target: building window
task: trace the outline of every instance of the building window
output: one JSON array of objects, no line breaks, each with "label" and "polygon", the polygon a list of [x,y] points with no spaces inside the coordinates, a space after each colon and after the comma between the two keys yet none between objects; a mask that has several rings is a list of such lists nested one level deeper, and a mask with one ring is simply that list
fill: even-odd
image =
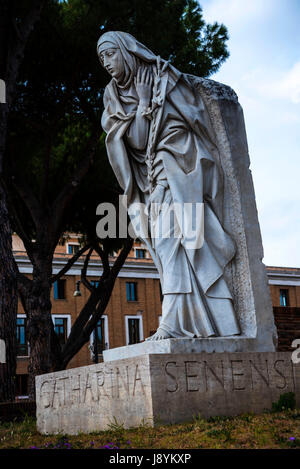
[{"label": "building window", "polygon": [[26,324],[27,320],[26,317],[17,317],[17,356],[28,356],[28,348],[27,337]]},{"label": "building window", "polygon": [[144,249],[137,249],[135,250],[136,258],[146,258],[146,250]]},{"label": "building window", "polygon": [[141,342],[143,339],[143,331],[142,318],[140,315],[139,317],[135,316],[126,316],[126,341],[127,345],[129,345]]},{"label": "building window", "polygon": [[288,293],[288,289],[280,289],[280,305],[284,307],[290,306],[289,305],[289,300]]},{"label": "building window", "polygon": [[90,283],[93,287],[97,288],[99,285],[99,281],[97,281],[91,280]]},{"label": "building window", "polygon": [[28,374],[17,374],[16,377],[16,395],[19,399],[22,398],[28,398]]},{"label": "building window", "polygon": [[137,301],[137,283],[135,282],[126,282],[126,287],[127,301]]},{"label": "building window", "polygon": [[105,320],[106,319],[102,318],[98,321],[96,328],[94,332],[94,339],[93,343],[94,347],[94,352],[100,354],[105,350]]},{"label": "building window", "polygon": [[[96,355],[102,354],[103,350],[107,349],[109,348],[108,331],[108,319],[107,315],[103,315],[99,321],[98,321],[96,330],[93,331],[90,337],[90,343],[91,357],[94,361]],[[96,341],[97,338],[97,343]]]},{"label": "building window", "polygon": [[56,281],[55,281],[53,285],[53,289],[54,299],[57,300],[65,299],[65,288],[66,280],[64,279],[60,279]]},{"label": "building window", "polygon": [[67,253],[72,255],[76,254],[79,250],[80,248],[79,244],[68,244],[67,247]]},{"label": "building window", "polygon": [[62,346],[66,343],[68,334],[68,318],[64,317],[60,318],[61,317],[55,317],[54,320],[54,328],[56,333],[58,337],[58,340],[61,346]]}]

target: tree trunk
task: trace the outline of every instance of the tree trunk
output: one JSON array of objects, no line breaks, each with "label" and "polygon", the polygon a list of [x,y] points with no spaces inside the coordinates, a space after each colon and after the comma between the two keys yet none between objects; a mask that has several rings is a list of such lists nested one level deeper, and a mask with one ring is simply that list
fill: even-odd
[{"label": "tree trunk", "polygon": [[23,295],[23,302],[27,316],[27,327],[30,351],[30,355],[28,369],[29,378],[28,387],[29,397],[34,400],[35,398],[35,377],[42,374],[49,373],[52,369],[51,345],[53,336],[53,325],[51,317],[51,308],[52,308],[50,296],[51,292],[51,286],[50,282],[52,270],[52,265],[39,259],[38,266],[33,266],[33,276],[31,288]]},{"label": "tree trunk", "polygon": [[15,397],[16,352],[16,328],[17,306],[18,297],[17,296],[17,270],[12,251],[12,239],[6,204],[5,192],[0,181],[0,266],[0,339],[5,340],[6,350],[6,357],[5,374],[0,381],[0,401],[14,401]]},{"label": "tree trunk", "polygon": [[[6,195],[0,179],[0,339],[5,340],[6,350],[6,363],[4,367],[4,373],[0,379],[0,401],[13,401],[15,397],[16,350],[16,327],[17,305],[17,269],[15,265],[12,250],[12,235],[8,217]],[[8,53],[7,42],[9,35],[8,25],[9,27],[9,9],[7,3],[2,3],[0,10],[0,40],[1,44],[0,59],[0,78],[5,80],[6,76],[7,59]],[[6,141],[8,104],[6,103],[0,103],[0,176],[2,173],[2,167]]]},{"label": "tree trunk", "polygon": [[104,278],[101,279],[98,287],[91,294],[87,302],[82,309],[73,326],[69,337],[61,353],[60,361],[56,361],[55,366],[55,371],[59,371],[65,369],[70,361],[90,339],[90,336],[95,329],[100,318],[104,314],[112,294],[116,279],[133,245],[133,240],[128,238],[121,252],[113,265],[109,270]]},{"label": "tree trunk", "polygon": [[[0,401],[13,401],[15,397],[16,350],[16,336],[17,296],[17,267],[14,261],[12,249],[12,235],[8,216],[6,195],[0,179],[0,339],[4,339],[6,346],[5,378],[0,380]],[[40,0],[33,2],[19,30],[19,37],[17,37],[12,25],[15,20],[10,8],[10,1],[0,1],[0,78],[6,81],[6,104],[0,103],[0,177],[2,177],[2,171],[7,132],[7,118],[9,109],[14,97],[18,71],[23,58],[25,47],[29,36],[40,15],[44,2]]]}]

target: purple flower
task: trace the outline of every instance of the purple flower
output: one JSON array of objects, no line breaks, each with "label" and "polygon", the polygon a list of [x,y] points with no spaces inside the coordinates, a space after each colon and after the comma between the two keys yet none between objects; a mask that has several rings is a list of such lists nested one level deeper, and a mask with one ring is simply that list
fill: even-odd
[{"label": "purple flower", "polygon": [[292,441],[296,440],[295,439],[295,437],[290,437],[289,439]]},{"label": "purple flower", "polygon": [[114,445],[113,443],[108,443],[105,445],[100,447],[100,449],[119,449],[119,447]]},{"label": "purple flower", "polygon": [[39,448],[35,446],[32,446],[28,449],[39,449]]}]

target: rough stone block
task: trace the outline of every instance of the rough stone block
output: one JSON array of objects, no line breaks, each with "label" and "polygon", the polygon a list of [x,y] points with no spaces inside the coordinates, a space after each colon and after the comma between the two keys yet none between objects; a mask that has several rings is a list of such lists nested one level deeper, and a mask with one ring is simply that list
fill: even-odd
[{"label": "rough stone block", "polygon": [[[243,351],[253,351],[253,342],[255,342],[255,351],[275,351],[277,344],[277,331],[274,322],[271,299],[267,281],[266,269],[262,261],[264,255],[256,205],[254,187],[250,168],[250,162],[243,111],[238,101],[237,95],[230,87],[214,81],[202,78],[194,78],[194,83],[206,105],[215,134],[220,156],[220,161],[224,174],[224,226],[226,231],[232,235],[236,245],[237,253],[232,263],[227,266],[225,276],[233,296],[235,310],[237,314],[242,332],[241,339],[244,346]],[[242,337],[254,338],[254,341],[243,341]],[[237,335],[236,340],[240,340]]]},{"label": "rough stone block", "polygon": [[[209,353],[220,352],[237,352],[250,351],[255,352],[257,348],[257,341],[253,338],[251,338],[239,336],[237,340],[236,336],[230,337],[206,338],[187,338],[177,339],[173,338],[156,341],[145,341],[140,343],[109,349],[103,351],[104,362],[135,357],[140,355],[149,354],[178,354],[199,353],[204,352]],[[259,351],[269,351],[269,344],[265,344],[264,348],[262,343]]]},{"label": "rough stone block", "polygon": [[199,415],[206,418],[211,416],[236,415],[247,412],[260,412],[271,407],[281,394],[291,392],[296,394],[297,405],[300,405],[300,365],[293,364],[290,352],[245,353],[230,353],[157,354],[140,356],[42,375],[36,378],[37,421],[38,430],[43,434],[59,433],[74,434],[108,429],[112,423],[117,422],[127,428],[144,423],[152,426],[161,423],[172,423],[188,421]]}]

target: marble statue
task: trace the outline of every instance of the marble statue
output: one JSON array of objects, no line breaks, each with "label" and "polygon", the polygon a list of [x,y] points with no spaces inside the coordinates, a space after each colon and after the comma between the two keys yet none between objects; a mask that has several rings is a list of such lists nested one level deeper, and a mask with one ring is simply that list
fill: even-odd
[{"label": "marble statue", "polygon": [[[102,35],[97,44],[97,52],[101,63],[112,78],[104,92],[104,110],[101,124],[106,134],[106,147],[109,160],[120,185],[128,199],[129,212],[134,203],[142,203],[149,208],[145,212],[149,230],[145,236],[139,236],[147,246],[159,271],[163,296],[161,321],[156,333],[146,340],[158,340],[170,338],[199,338],[235,336],[241,333],[240,325],[234,310],[232,296],[224,277],[224,268],[235,258],[236,248],[232,238],[223,228],[223,175],[216,141],[209,117],[202,98],[193,85],[192,77],[180,72],[168,62],[157,56],[128,33],[111,31]],[[181,219],[175,215],[167,237],[157,229],[169,215],[173,203],[180,204],[202,204],[203,216],[194,220],[192,214],[187,226],[196,220],[196,231],[203,234],[201,247],[188,244],[188,232]],[[175,232],[182,234],[175,236]]]}]

